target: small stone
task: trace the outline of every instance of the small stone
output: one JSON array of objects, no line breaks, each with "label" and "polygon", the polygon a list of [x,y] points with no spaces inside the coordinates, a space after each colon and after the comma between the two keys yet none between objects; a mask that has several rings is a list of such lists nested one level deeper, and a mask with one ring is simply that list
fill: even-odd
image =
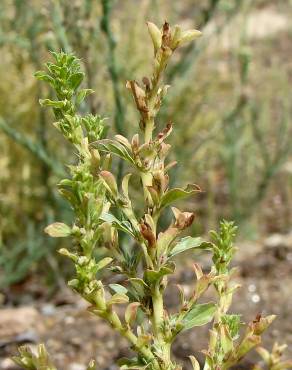
[{"label": "small stone", "polygon": [[1,361],[0,362],[0,368],[3,370],[13,370],[18,369],[18,368],[14,362],[9,358],[6,358]]},{"label": "small stone", "polygon": [[56,307],[54,305],[50,304],[45,304],[41,309],[42,314],[44,314],[46,316],[50,316],[54,315],[56,311]]},{"label": "small stone", "polygon": [[66,325],[72,325],[75,321],[74,317],[70,316],[66,316],[68,317],[65,317],[64,321]]},{"label": "small stone", "polygon": [[82,364],[76,363],[72,363],[71,365],[70,363],[69,370],[86,370],[86,366]]}]

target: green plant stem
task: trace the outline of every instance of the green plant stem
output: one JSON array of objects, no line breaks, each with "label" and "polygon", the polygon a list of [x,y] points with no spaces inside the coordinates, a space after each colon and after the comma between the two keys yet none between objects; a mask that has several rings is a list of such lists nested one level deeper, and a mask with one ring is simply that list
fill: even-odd
[{"label": "green plant stem", "polygon": [[163,356],[164,365],[163,369],[168,369],[168,367],[171,363],[170,355],[170,351],[171,345],[167,341],[163,332],[164,318],[164,309],[163,294],[160,290],[159,285],[156,285],[152,292],[152,298],[153,312],[151,322],[152,322],[153,330],[154,335],[158,343]]},{"label": "green plant stem", "polygon": [[148,143],[152,140],[153,131],[155,126],[153,117],[152,119],[147,120],[147,122],[145,124],[145,142]]},{"label": "green plant stem", "polygon": [[161,326],[163,322],[163,298],[158,286],[156,285],[153,291],[152,297],[153,309],[153,326],[154,332],[156,336],[159,340],[163,342],[163,336],[161,330]]},{"label": "green plant stem", "polygon": [[134,333],[130,329],[129,327],[124,327],[121,322],[117,314],[112,311],[107,309],[106,304],[102,297],[98,295],[95,299],[95,304],[97,309],[103,313],[96,315],[101,317],[107,321],[111,327],[112,327],[117,331],[133,345],[149,363],[153,363],[155,369],[160,369],[160,368],[151,350],[144,346],[138,347],[137,344],[138,340]]}]

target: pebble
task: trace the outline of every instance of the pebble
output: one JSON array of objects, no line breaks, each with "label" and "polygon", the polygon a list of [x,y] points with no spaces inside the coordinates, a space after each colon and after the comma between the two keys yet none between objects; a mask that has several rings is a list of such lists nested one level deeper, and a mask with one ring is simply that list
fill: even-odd
[{"label": "pebble", "polygon": [[9,358],[6,358],[1,361],[0,362],[0,369],[3,370],[14,370],[18,368],[14,362]]},{"label": "pebble", "polygon": [[72,363],[71,365],[70,363],[69,370],[86,370],[86,366],[82,364],[76,363]]}]

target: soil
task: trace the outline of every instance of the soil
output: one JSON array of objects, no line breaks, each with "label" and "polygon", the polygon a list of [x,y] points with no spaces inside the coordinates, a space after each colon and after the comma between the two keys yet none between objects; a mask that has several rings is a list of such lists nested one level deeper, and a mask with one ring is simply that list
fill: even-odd
[{"label": "soil", "polygon": [[[127,343],[112,332],[104,322],[94,317],[86,311],[87,303],[81,300],[76,300],[76,296],[67,290],[62,290],[47,303],[38,291],[40,287],[32,289],[33,284],[29,282],[30,291],[24,292],[25,287],[21,286],[23,302],[19,301],[19,287],[11,291],[5,310],[0,311],[0,369],[17,369],[9,359],[11,355],[15,354],[19,345],[28,342],[34,346],[38,342],[44,342],[57,368],[65,370],[86,370],[85,364],[94,356],[100,370],[114,370],[118,368],[114,365],[116,359],[127,355],[131,352]],[[262,243],[241,243],[234,264],[240,267],[236,280],[243,286],[234,297],[234,302],[231,311],[242,314],[242,322],[252,321],[258,313],[266,315],[274,312],[278,317],[264,337],[263,344],[270,349],[275,341],[288,344],[286,355],[292,358],[292,322],[291,318],[292,306],[292,250],[291,235],[286,237],[274,235]],[[188,360],[189,355],[194,354],[198,359],[202,358],[200,351],[206,347],[207,327],[187,332],[178,337],[174,345],[174,354],[178,361],[183,364],[186,370],[191,369]],[[166,292],[166,300],[167,306],[171,311],[175,309],[178,296],[175,285],[178,281],[183,287],[186,294],[191,291],[195,281],[194,274],[192,267],[193,255],[187,254],[183,259],[177,262],[177,280],[170,281],[169,287]],[[253,353],[236,369],[251,369],[254,362],[258,360],[257,354]],[[207,272],[210,267],[210,260],[208,256],[194,256],[202,265]],[[11,313],[5,331],[1,325],[1,318],[7,317],[10,309]],[[33,298],[34,306],[29,313],[28,307],[29,297]],[[211,300],[214,293],[211,289],[207,295],[206,299]],[[20,308],[13,308],[8,306],[18,301]],[[30,296],[33,290],[34,297]],[[17,325],[12,325],[15,320]]]}]

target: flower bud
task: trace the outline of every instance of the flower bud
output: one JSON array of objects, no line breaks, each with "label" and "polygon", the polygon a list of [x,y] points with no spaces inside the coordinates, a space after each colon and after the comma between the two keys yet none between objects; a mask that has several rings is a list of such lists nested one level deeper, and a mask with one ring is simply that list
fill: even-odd
[{"label": "flower bud", "polygon": [[101,170],[100,175],[104,181],[107,186],[108,189],[115,198],[118,196],[118,190],[116,181],[112,173],[108,171],[102,171]]},{"label": "flower bud", "polygon": [[180,26],[176,25],[175,26],[175,27],[172,38],[171,46],[172,50],[175,50],[177,47],[181,38],[182,31]]},{"label": "flower bud", "polygon": [[157,51],[161,46],[162,40],[162,35],[160,30],[155,24],[151,22],[147,22],[147,25],[150,36],[153,44],[155,55]]},{"label": "flower bud", "polygon": [[202,35],[203,34],[199,31],[194,29],[192,30],[184,31],[181,35],[181,37],[178,43],[178,46],[181,46],[187,43],[188,42],[192,41],[196,39]]},{"label": "flower bud", "polygon": [[252,323],[253,331],[254,329],[254,334],[259,335],[260,335],[269,327],[276,317],[276,315],[269,315],[269,316],[262,318],[263,317],[256,318],[256,320]]},{"label": "flower bud", "polygon": [[156,238],[154,234],[149,225],[142,223],[140,226],[140,230],[142,235],[148,242],[149,247],[154,247],[156,243]]},{"label": "flower bud", "polygon": [[178,209],[174,207],[171,207],[172,211],[175,217],[175,227],[176,227],[181,230],[182,230],[188,227],[193,223],[195,215],[193,214],[195,213],[187,212],[182,212]]},{"label": "flower bud", "polygon": [[168,22],[165,22],[163,26],[162,39],[162,47],[168,49],[166,48],[170,48],[171,42],[171,30],[170,26]]},{"label": "flower bud", "polygon": [[96,149],[90,149],[91,159],[91,163],[95,170],[96,169],[97,169],[100,163],[100,155],[98,150]]}]

